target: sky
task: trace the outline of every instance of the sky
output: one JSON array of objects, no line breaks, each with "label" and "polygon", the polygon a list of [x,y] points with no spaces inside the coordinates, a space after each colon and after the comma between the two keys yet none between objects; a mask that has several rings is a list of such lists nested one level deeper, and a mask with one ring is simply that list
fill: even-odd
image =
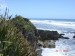
[{"label": "sky", "polygon": [[9,8],[10,14],[14,15],[18,14],[16,15],[22,15],[23,17],[30,18],[43,18],[56,19],[75,19],[75,0],[0,0],[0,9],[4,10],[7,6],[8,10]]}]

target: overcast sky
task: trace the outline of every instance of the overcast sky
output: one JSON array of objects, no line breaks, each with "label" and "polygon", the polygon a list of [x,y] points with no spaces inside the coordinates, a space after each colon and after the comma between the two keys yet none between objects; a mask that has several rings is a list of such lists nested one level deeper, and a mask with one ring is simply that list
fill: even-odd
[{"label": "overcast sky", "polygon": [[0,0],[0,8],[5,9],[5,7],[8,7],[10,12],[10,14],[14,15],[19,14],[17,15],[21,15],[28,18],[49,18],[53,19],[51,18],[58,19],[75,19],[75,0]]}]

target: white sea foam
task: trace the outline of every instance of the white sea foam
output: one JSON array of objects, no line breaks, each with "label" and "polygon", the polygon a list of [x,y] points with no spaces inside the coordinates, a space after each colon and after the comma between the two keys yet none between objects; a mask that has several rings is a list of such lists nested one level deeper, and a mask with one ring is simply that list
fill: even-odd
[{"label": "white sea foam", "polygon": [[[64,39],[62,40],[61,38],[60,40],[56,42],[56,48],[51,48],[53,49],[47,48],[43,48],[42,55],[43,56],[75,56],[75,39],[68,39],[70,40]],[[67,52],[64,51],[65,49],[66,51]]]},{"label": "white sea foam", "polygon": [[[53,31],[58,31],[60,33],[64,33],[65,35],[63,36],[71,38],[69,39],[59,39],[57,42],[56,40],[55,46],[56,44],[56,48],[42,48],[43,52],[42,50],[42,56],[75,56],[75,39],[73,38],[75,30],[75,22],[72,22],[68,21],[70,22],[64,21],[60,21],[46,20],[31,20],[31,21],[36,27],[38,29],[48,30]],[[66,52],[62,50],[67,50],[67,52]],[[57,53],[57,51],[58,51],[58,52]]]},{"label": "white sea foam", "polygon": [[37,27],[35,28],[48,29],[55,29],[59,30],[64,31],[66,30],[67,32],[67,30],[72,31],[74,31],[75,29],[75,22],[67,22],[59,21],[47,20],[31,20],[31,22]]},{"label": "white sea foam", "polygon": [[69,37],[72,38],[74,34],[75,30],[75,22],[70,21],[72,22],[68,21],[70,22],[64,21],[60,21],[48,20],[30,20],[36,27],[38,29],[48,30],[53,31],[58,31],[58,33],[64,33],[65,35],[65,37]]}]

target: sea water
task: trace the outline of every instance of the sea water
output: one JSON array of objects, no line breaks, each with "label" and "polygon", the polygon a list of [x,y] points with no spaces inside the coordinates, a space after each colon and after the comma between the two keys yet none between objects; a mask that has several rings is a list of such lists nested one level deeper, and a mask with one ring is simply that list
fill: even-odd
[{"label": "sea water", "polygon": [[64,33],[65,35],[63,36],[68,37],[71,39],[61,39],[61,38],[55,42],[56,47],[54,48],[42,48],[42,52],[41,55],[44,56],[75,56],[75,39],[73,37],[75,34],[75,19],[44,19],[40,20],[30,20],[36,27],[37,29],[48,30],[53,31],[57,31],[62,34]]}]

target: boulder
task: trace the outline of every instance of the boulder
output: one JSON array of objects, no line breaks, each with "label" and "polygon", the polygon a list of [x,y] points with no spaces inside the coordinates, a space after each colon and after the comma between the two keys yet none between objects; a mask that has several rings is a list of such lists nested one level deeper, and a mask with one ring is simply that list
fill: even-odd
[{"label": "boulder", "polygon": [[43,30],[38,30],[38,33],[40,37],[39,39],[44,40],[58,40],[59,36],[59,33],[57,31],[53,31]]},{"label": "boulder", "polygon": [[62,36],[66,34],[59,34],[59,38],[66,39],[70,39],[67,37]]},{"label": "boulder", "polygon": [[66,34],[59,34],[59,38],[60,38],[64,37],[62,36]]},{"label": "boulder", "polygon": [[67,37],[60,37],[63,39],[70,39]]}]

